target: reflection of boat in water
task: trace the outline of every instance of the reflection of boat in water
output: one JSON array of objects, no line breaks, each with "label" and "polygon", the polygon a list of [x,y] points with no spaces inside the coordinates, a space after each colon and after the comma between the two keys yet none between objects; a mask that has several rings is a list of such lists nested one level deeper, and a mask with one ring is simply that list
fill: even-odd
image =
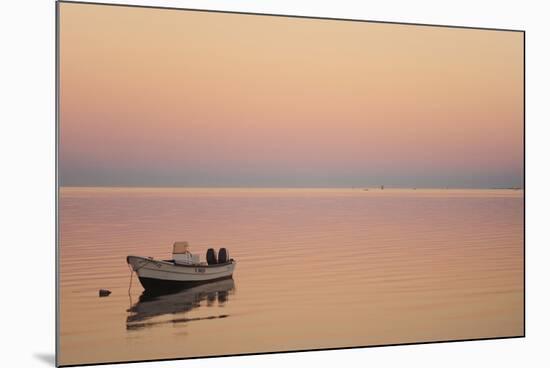
[{"label": "reflection of boat in water", "polygon": [[[138,302],[131,306],[128,310],[129,314],[127,318],[127,330],[133,330],[163,324],[170,324],[187,322],[206,319],[227,318],[228,314],[217,315],[204,317],[186,318],[184,314],[198,307],[205,301],[207,306],[212,306],[217,302],[220,306],[224,305],[228,300],[228,296],[234,289],[234,279],[225,279],[204,284],[169,294],[156,294],[146,291],[141,295]],[[155,321],[156,317],[160,317],[166,315],[170,315],[170,319],[163,319]]]},{"label": "reflection of boat in water", "polygon": [[191,287],[216,280],[231,278],[236,265],[236,261],[229,257],[228,251],[224,248],[221,248],[218,256],[214,249],[210,248],[207,253],[207,262],[200,262],[198,255],[189,253],[187,242],[175,242],[173,252],[173,259],[169,260],[157,260],[150,257],[127,256],[127,262],[138,276],[141,284],[147,290],[161,292],[174,290]]}]

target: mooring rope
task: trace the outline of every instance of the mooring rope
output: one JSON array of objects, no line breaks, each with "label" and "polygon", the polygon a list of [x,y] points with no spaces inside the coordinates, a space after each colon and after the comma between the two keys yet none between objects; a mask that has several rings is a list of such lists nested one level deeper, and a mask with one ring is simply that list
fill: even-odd
[{"label": "mooring rope", "polygon": [[150,261],[152,260],[146,259],[144,263],[140,266],[134,270],[131,264],[128,263],[128,265],[130,269],[130,280],[129,285],[128,292],[129,296],[130,294],[132,283],[133,277],[133,273],[136,272],[142,268],[146,265],[152,262]]},{"label": "mooring rope", "polygon": [[131,265],[129,264],[128,264],[130,271],[130,278],[128,290],[128,294],[131,298],[131,291],[133,276],[134,271]]}]

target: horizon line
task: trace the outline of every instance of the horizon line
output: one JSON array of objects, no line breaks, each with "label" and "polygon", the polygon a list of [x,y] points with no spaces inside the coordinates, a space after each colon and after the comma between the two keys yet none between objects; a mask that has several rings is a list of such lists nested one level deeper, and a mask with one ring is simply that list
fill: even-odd
[{"label": "horizon line", "polygon": [[380,190],[399,189],[419,190],[426,189],[435,189],[454,190],[458,189],[465,190],[479,190],[483,189],[490,190],[523,190],[523,186],[502,186],[480,187],[463,187],[441,186],[428,187],[394,186],[379,185],[375,186],[312,186],[162,186],[140,185],[59,185],[58,188],[113,188],[136,189],[152,188],[157,189],[357,189],[361,190],[366,189],[376,189]]}]

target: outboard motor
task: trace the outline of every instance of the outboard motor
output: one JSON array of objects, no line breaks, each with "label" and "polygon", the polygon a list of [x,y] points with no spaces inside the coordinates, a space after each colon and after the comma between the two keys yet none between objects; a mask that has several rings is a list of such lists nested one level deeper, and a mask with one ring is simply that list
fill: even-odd
[{"label": "outboard motor", "polygon": [[206,256],[207,263],[210,265],[217,264],[218,262],[216,252],[213,248],[209,248],[207,251]]},{"label": "outboard motor", "polygon": [[218,262],[221,264],[229,262],[229,254],[226,248],[221,248],[219,249],[218,258]]}]

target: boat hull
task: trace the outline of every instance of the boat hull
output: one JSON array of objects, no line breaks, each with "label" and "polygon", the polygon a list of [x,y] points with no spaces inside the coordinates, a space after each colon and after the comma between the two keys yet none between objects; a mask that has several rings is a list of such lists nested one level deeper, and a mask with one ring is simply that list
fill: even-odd
[{"label": "boat hull", "polygon": [[148,291],[169,291],[187,288],[210,282],[231,278],[236,264],[233,260],[225,264],[211,265],[179,265],[169,261],[155,260],[148,258],[136,256],[128,256],[127,261],[137,275],[144,289]]},{"label": "boat hull", "polygon": [[232,275],[219,278],[209,280],[201,281],[181,281],[163,280],[145,277],[139,277],[139,280],[144,289],[148,292],[161,293],[186,289],[195,287],[200,285],[214,282],[232,278]]}]

